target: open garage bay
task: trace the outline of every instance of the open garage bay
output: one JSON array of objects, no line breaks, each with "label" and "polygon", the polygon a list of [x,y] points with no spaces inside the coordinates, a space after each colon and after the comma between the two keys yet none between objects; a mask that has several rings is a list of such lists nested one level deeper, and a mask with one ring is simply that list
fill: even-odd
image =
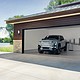
[{"label": "open garage bay", "polygon": [[[80,33],[79,35],[80,31],[80,25],[76,25],[78,26],[67,26],[61,27],[47,28],[34,29],[30,29],[26,30],[25,28],[24,35],[24,52],[27,53],[33,53],[38,52],[37,49],[38,49],[38,45],[39,41],[48,35],[62,35],[64,38],[65,39],[69,42],[70,40],[72,44],[73,42],[74,46],[74,50],[80,50]],[[79,46],[74,45],[76,44]],[[68,48],[70,48],[69,45]]]}]

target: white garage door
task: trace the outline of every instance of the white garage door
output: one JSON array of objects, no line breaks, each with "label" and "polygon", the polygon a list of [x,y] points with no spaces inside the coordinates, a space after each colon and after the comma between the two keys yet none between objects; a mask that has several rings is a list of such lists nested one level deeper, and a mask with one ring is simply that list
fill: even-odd
[{"label": "white garage door", "polygon": [[75,39],[76,43],[79,43],[80,33],[80,25],[76,26],[70,26],[64,27],[66,26],[62,27],[51,28],[41,29],[35,29],[29,30],[25,30],[24,44],[24,50],[32,50],[37,49],[38,42],[43,38],[48,35],[63,35],[65,39],[69,40],[72,39],[70,40]]}]

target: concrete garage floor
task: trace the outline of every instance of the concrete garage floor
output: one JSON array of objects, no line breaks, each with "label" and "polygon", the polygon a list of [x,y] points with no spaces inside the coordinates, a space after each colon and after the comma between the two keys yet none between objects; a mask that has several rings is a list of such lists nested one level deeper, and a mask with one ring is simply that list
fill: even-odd
[{"label": "concrete garage floor", "polygon": [[25,53],[25,54],[18,53],[0,54],[0,58],[2,58],[12,60],[23,62],[28,63],[36,64],[50,67],[58,68],[67,70],[80,72],[80,51],[78,50],[74,51],[69,51],[65,53],[64,52],[60,55],[45,54],[41,54],[37,53],[33,54],[29,54]]}]

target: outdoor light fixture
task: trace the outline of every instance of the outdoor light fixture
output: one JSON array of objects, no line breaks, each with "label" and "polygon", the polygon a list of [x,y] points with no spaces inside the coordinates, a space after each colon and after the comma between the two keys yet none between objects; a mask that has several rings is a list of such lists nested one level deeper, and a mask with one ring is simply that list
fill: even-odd
[{"label": "outdoor light fixture", "polygon": [[20,35],[20,30],[18,30],[18,35]]}]

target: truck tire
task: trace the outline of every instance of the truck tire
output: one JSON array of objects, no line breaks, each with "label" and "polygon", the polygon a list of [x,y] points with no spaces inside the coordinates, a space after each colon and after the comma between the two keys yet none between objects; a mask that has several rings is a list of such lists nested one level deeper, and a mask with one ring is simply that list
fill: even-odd
[{"label": "truck tire", "polygon": [[62,51],[61,46],[59,43],[58,48],[59,49],[57,49],[55,54],[57,55],[61,54]]},{"label": "truck tire", "polygon": [[64,51],[67,51],[67,44],[66,42],[64,49]]},{"label": "truck tire", "polygon": [[38,51],[41,55],[43,52],[40,48],[42,47],[39,45],[38,45]]}]

